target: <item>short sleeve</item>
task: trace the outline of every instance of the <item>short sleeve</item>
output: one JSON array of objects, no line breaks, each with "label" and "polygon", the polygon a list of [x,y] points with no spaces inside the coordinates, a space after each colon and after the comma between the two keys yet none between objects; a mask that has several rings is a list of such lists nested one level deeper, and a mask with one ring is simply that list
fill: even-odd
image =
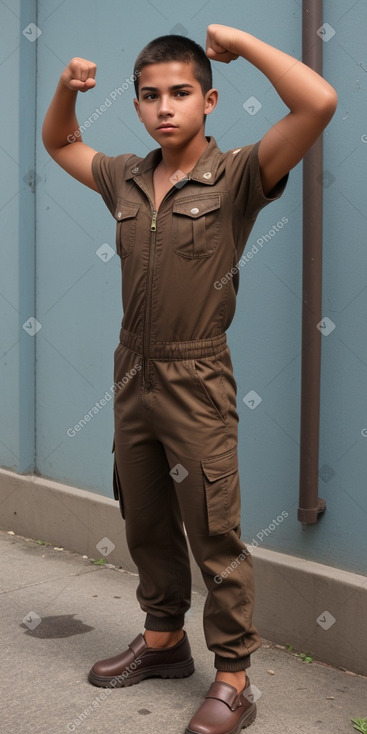
[{"label": "short sleeve", "polygon": [[228,188],[233,202],[238,210],[246,219],[255,220],[259,212],[268,204],[280,198],[284,191],[289,177],[289,172],[275,185],[271,192],[271,197],[264,195],[261,179],[258,155],[260,140],[253,144],[245,146],[242,148],[228,151],[226,163],[226,173]]},{"label": "short sleeve", "polygon": [[124,182],[124,178],[127,164],[133,158],[132,154],[124,154],[114,157],[107,156],[101,152],[97,152],[92,160],[92,174],[101,195],[105,203],[113,216],[117,205],[117,199],[119,195],[119,191]]},{"label": "short sleeve", "polygon": [[99,191],[106,205],[111,213],[115,212],[116,204],[116,197],[114,169],[115,167],[115,158],[107,156],[104,154],[99,152],[92,158],[92,173]]}]

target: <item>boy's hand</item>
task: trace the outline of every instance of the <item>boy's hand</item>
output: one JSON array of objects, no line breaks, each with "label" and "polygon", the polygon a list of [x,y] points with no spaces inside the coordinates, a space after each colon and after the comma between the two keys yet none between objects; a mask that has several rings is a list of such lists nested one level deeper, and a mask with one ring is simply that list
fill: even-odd
[{"label": "boy's hand", "polygon": [[206,44],[206,54],[210,59],[227,63],[238,58],[239,54],[235,52],[236,34],[238,34],[237,29],[222,25],[212,24],[208,26]]},{"label": "boy's hand", "polygon": [[62,80],[66,87],[74,91],[86,92],[96,86],[95,76],[97,68],[95,63],[92,62],[85,59],[76,57],[71,60],[61,76]]}]

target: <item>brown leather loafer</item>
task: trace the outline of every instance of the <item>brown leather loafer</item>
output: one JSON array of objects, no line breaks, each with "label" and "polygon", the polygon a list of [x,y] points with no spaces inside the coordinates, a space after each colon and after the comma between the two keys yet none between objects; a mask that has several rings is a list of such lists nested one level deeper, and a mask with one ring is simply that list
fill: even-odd
[{"label": "brown leather loafer", "polygon": [[224,682],[218,681],[212,684],[206,696],[205,700],[191,720],[184,734],[239,734],[242,729],[247,727],[254,722],[257,713],[256,704],[251,702],[246,696],[246,692],[249,693],[250,681],[247,675],[246,686],[242,692],[238,693],[235,687]]},{"label": "brown leather loafer", "polygon": [[111,688],[124,687],[136,684],[146,678],[152,677],[171,678],[182,678],[190,676],[194,671],[194,664],[188,639],[185,631],[184,637],[173,646],[165,648],[151,648],[147,646],[144,636],[140,633],[130,644],[127,650],[114,657],[95,663],[89,673],[88,679],[93,685]]}]

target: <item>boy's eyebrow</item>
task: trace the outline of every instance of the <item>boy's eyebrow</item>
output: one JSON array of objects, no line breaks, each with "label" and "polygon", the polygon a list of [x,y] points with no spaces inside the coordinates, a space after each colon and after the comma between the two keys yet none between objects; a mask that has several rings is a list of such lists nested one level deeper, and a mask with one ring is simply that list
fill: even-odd
[{"label": "boy's eyebrow", "polygon": [[[174,85],[169,88],[171,90],[177,90],[188,87],[193,88],[195,87],[192,84],[188,83],[181,83],[183,84],[178,84]],[[143,86],[145,87],[141,87],[140,91],[158,91],[160,90],[156,87],[150,86]]]}]

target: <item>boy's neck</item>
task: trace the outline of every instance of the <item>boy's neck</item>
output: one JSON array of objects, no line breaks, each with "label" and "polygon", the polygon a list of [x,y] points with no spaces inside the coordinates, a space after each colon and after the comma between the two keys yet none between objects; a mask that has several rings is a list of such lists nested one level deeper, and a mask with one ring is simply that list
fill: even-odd
[{"label": "boy's neck", "polygon": [[176,171],[180,170],[187,173],[193,169],[202,154],[208,145],[208,141],[203,132],[203,134],[192,139],[189,143],[182,147],[173,149],[168,147],[161,146],[162,159],[159,165],[160,169],[170,175]]}]

